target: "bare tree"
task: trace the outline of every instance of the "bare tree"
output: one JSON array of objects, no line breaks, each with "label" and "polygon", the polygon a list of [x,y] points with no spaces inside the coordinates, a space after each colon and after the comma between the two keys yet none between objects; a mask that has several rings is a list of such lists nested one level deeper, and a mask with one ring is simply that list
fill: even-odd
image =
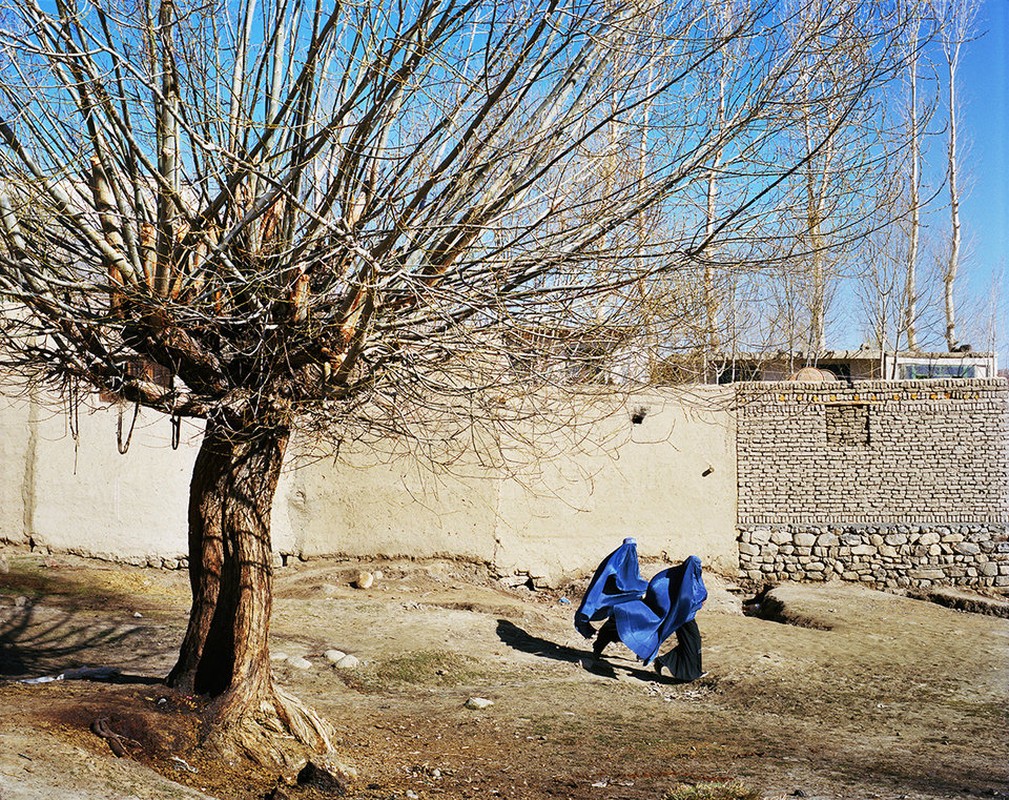
[{"label": "bare tree", "polygon": [[[783,262],[775,270],[773,316],[768,320],[771,339],[792,352],[803,352],[806,363],[812,364],[827,347],[828,320],[832,302],[847,265],[846,260],[855,257],[858,245],[879,222],[878,211],[865,188],[876,184],[890,167],[884,155],[886,143],[881,137],[897,135],[883,113],[885,98],[867,94],[858,105],[849,104],[847,87],[853,74],[858,74],[873,57],[873,38],[853,6],[812,1],[795,4],[790,24],[798,37],[815,35],[820,53],[809,53],[797,67],[799,78],[784,110],[789,122],[780,142],[785,159],[801,158],[804,167],[781,196],[782,224],[795,232],[782,251],[773,256]],[[817,55],[830,51],[835,57],[824,64]]]},{"label": "bare tree", "polygon": [[[863,240],[860,252],[864,258],[864,267],[856,288],[860,301],[866,336],[866,342],[879,352],[879,371],[882,378],[891,379],[897,376],[884,374],[885,352],[900,352],[905,343],[907,298],[905,297],[908,236],[902,225],[890,223],[891,219],[903,202],[904,176],[898,172],[871,188],[878,210],[878,226]],[[895,367],[896,358],[890,361]]]},{"label": "bare tree", "polygon": [[942,52],[944,57],[947,106],[947,182],[950,206],[950,222],[947,259],[943,275],[945,323],[945,336],[947,347],[951,352],[958,345],[956,329],[956,306],[954,298],[954,289],[961,262],[961,226],[960,215],[961,193],[961,167],[959,161],[959,127],[960,105],[957,81],[962,47],[971,39],[978,6],[974,0],[938,0],[935,4]]},{"label": "bare tree", "polygon": [[[727,93],[733,70],[740,68],[740,55],[738,41],[728,40],[721,48],[714,62],[711,78],[712,85],[713,127],[718,131],[725,122],[727,106]],[[710,354],[715,355],[721,348],[719,325],[719,312],[722,298],[717,285],[717,268],[713,258],[705,258],[703,277],[703,297],[705,318],[704,329],[705,347]],[[713,241],[714,228],[718,222],[718,181],[723,153],[719,151],[713,154],[706,180],[705,213],[705,236]],[[713,24],[728,30],[739,12],[732,1],[713,5],[709,10]]]},{"label": "bare tree", "polygon": [[908,209],[907,214],[908,240],[904,295],[905,303],[903,327],[906,335],[908,350],[919,349],[918,321],[920,241],[922,224],[921,217],[926,201],[922,195],[923,142],[935,110],[937,95],[922,97],[922,69],[925,50],[935,34],[935,18],[927,4],[908,2],[912,21],[905,45],[907,49],[907,94],[906,101],[908,153],[907,158],[907,179]]},{"label": "bare tree", "polygon": [[[189,535],[192,611],[170,685],[211,698],[207,744],[260,757],[284,754],[267,732],[286,729],[315,749],[330,746],[325,724],[271,682],[267,641],[271,606],[270,509],[291,432],[297,427],[331,437],[451,436],[477,417],[507,424],[524,388],[564,373],[583,331],[628,317],[628,287],[694,271],[700,254],[720,241],[734,264],[745,264],[747,237],[759,234],[778,187],[803,169],[807,156],[775,164],[766,156],[781,125],[780,98],[793,94],[798,65],[833,59],[818,37],[785,35],[775,4],[752,3],[727,26],[707,27],[702,2],[530,0],[508,4],[461,0],[421,0],[412,4],[358,4],[316,0],[161,0],[157,3],[4,0],[0,13],[0,292],[6,303],[1,332],[4,369],[52,385],[82,382],[128,402],[207,421],[191,484]],[[853,109],[894,75],[903,20],[889,4],[851,4],[871,39],[875,61],[855,65],[844,88],[806,98],[811,112],[826,102]],[[725,113],[716,126],[695,104],[700,74],[733,41],[752,56],[727,89]],[[718,153],[730,178],[713,225],[695,209]],[[612,149],[647,138],[647,167],[607,172]],[[647,239],[623,234],[652,209],[668,221]],[[516,342],[547,367],[515,370]]]}]

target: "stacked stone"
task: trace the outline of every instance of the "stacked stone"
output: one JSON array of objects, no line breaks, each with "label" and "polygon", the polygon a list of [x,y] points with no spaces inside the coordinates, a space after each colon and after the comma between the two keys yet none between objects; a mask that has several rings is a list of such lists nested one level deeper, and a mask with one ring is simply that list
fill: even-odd
[{"label": "stacked stone", "polygon": [[786,580],[822,581],[836,579],[862,583],[880,588],[896,589],[921,588],[938,585],[1009,588],[1009,525],[965,524],[956,525],[779,526],[749,526],[741,529],[738,540],[741,578],[757,582],[778,582]]},{"label": "stacked stone", "polygon": [[837,524],[915,524],[920,520],[962,523],[1005,521],[1009,516],[1009,385],[1004,380],[862,381],[853,385],[787,383],[742,385],[738,390],[737,447],[739,526],[758,524],[802,524],[824,520]]},{"label": "stacked stone", "polygon": [[1009,588],[1009,383],[1003,380],[874,381],[846,384],[756,383],[738,387],[737,444],[738,505],[737,522],[741,577],[756,581],[842,579],[887,588],[925,587],[938,584]]}]

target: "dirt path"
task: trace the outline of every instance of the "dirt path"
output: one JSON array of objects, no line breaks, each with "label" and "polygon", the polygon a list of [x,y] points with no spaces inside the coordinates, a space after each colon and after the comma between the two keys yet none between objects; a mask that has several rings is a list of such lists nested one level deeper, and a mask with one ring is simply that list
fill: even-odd
[{"label": "dirt path", "polygon": [[[278,680],[326,715],[337,729],[339,754],[359,771],[349,793],[359,798],[570,798],[598,800],[661,798],[676,785],[739,780],[765,797],[892,798],[1009,797],[1009,621],[844,585],[780,586],[771,597],[782,623],[742,615],[739,602],[714,575],[707,578],[712,598],[699,616],[708,677],[684,687],[658,681],[623,649],[594,671],[583,668],[587,645],[571,627],[572,605],[561,602],[562,593],[503,588],[469,565],[449,563],[375,563],[383,574],[368,591],[349,585],[361,565],[323,561],[286,567],[279,572],[273,624],[273,651],[291,658],[274,662]],[[195,733],[186,703],[156,682],[172,664],[189,602],[185,574],[111,567],[75,559],[6,552],[10,572],[0,575],[0,679],[56,675],[79,667],[118,669],[119,683],[67,680],[42,684],[0,683],[0,800],[199,797],[260,798],[274,785],[276,774],[235,772],[189,749]],[[100,716],[125,735],[134,760],[117,759],[88,726]],[[354,654],[362,663],[355,669],[334,668],[324,655],[331,648]],[[470,697],[490,698],[494,705],[478,711],[463,706]],[[309,669],[294,666],[295,656],[309,660]],[[306,791],[285,787],[292,800]]]}]

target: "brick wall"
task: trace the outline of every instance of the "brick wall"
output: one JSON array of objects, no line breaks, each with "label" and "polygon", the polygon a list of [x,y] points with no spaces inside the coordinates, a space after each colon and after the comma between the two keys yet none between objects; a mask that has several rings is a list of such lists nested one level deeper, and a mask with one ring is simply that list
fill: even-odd
[{"label": "brick wall", "polygon": [[738,540],[742,576],[756,580],[793,578],[823,580],[833,577],[892,587],[913,587],[944,583],[996,587],[1009,585],[1009,382],[994,379],[832,384],[766,383],[739,384],[737,396]]}]

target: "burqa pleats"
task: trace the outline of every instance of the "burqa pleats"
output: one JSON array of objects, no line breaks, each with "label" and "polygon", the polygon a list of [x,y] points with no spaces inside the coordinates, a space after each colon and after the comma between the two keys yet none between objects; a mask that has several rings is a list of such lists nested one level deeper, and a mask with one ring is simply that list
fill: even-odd
[{"label": "burqa pleats", "polygon": [[677,646],[665,654],[655,659],[656,668],[660,667],[668,671],[674,680],[686,682],[695,680],[702,675],[701,642],[701,637],[696,621],[691,620],[675,631],[678,642]]}]

